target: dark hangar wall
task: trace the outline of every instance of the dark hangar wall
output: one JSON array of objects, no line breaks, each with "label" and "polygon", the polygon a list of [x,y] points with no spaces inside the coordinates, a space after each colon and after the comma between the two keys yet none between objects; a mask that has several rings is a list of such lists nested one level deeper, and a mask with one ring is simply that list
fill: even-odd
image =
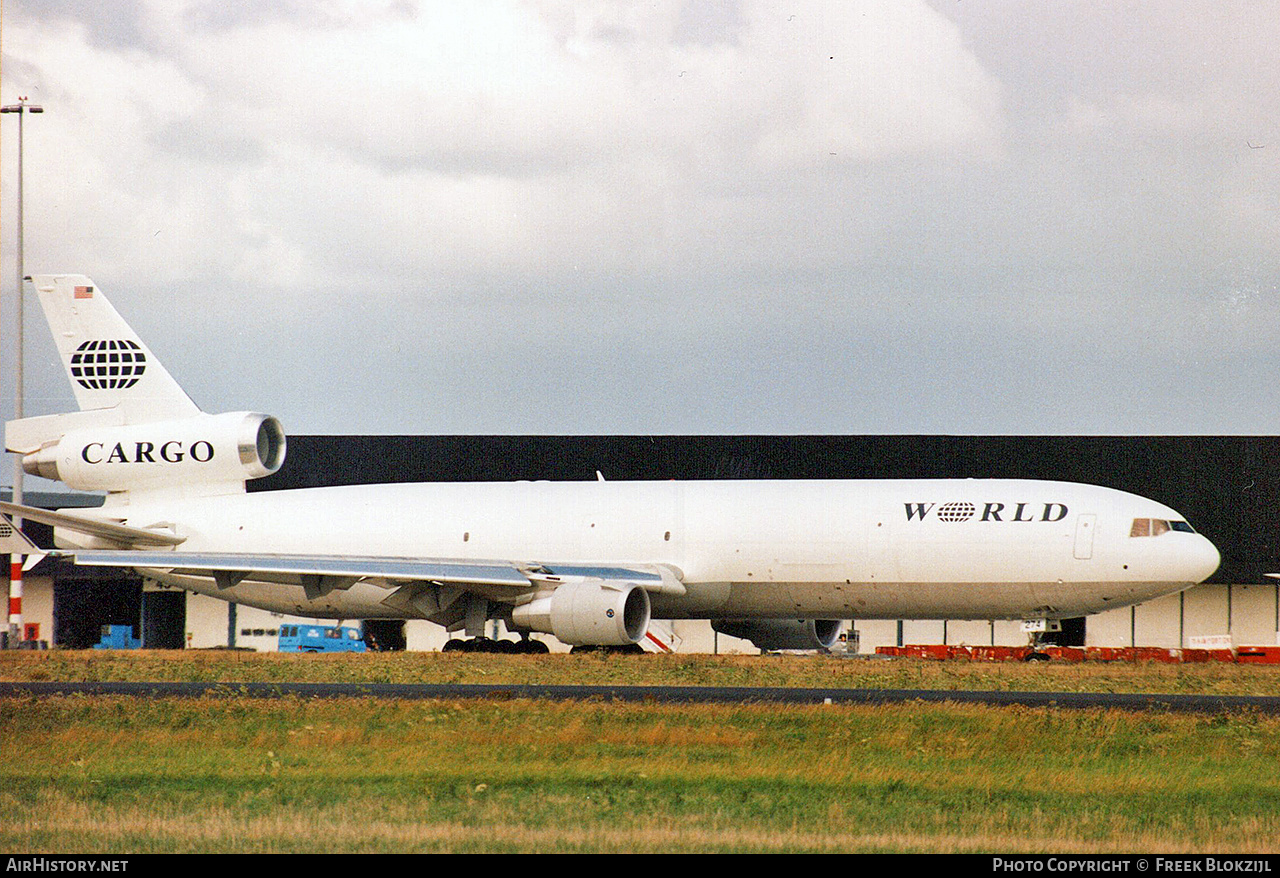
[{"label": "dark hangar wall", "polygon": [[1224,563],[1211,582],[1260,583],[1265,572],[1280,572],[1280,437],[1227,437],[883,436],[289,436],[286,463],[276,475],[250,483],[250,491],[326,485],[424,481],[587,480],[600,470],[608,480],[771,478],[1027,478],[1072,481],[1104,485],[1155,499],[1176,509],[1221,549]]}]

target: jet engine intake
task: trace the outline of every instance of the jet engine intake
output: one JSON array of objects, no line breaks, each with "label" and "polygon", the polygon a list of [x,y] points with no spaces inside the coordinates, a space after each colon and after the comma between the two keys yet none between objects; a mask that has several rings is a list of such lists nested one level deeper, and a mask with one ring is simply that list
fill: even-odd
[{"label": "jet engine intake", "polygon": [[646,589],[634,583],[621,583],[586,581],[561,585],[550,592],[512,610],[512,622],[515,627],[551,634],[567,645],[621,646],[638,643],[645,635],[650,619],[650,603]]},{"label": "jet engine intake", "polygon": [[717,619],[710,622],[715,632],[748,640],[764,651],[785,649],[802,650],[828,649],[834,644],[838,636],[841,624],[840,620],[746,619]]}]

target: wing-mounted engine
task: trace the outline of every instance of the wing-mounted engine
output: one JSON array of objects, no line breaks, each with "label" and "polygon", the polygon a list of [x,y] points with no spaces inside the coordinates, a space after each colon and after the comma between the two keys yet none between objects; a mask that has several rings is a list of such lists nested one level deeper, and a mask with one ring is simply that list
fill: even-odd
[{"label": "wing-mounted engine", "polygon": [[838,638],[841,622],[837,620],[717,619],[710,622],[716,632],[748,640],[763,651],[790,649],[795,650],[808,650],[829,649]]},{"label": "wing-mounted engine", "polygon": [[201,414],[181,419],[123,426],[92,426],[73,429],[21,457],[25,473],[59,481],[76,490],[113,492],[168,488],[201,493],[211,489],[242,490],[244,481],[269,475],[277,471],[285,459],[286,439],[280,423],[272,416],[245,411],[213,415]]},{"label": "wing-mounted engine", "polygon": [[531,601],[515,607],[511,614],[514,627],[551,634],[567,645],[620,646],[639,643],[647,631],[650,618],[650,603],[646,589],[637,583],[591,579],[561,584],[551,591],[537,593]]}]

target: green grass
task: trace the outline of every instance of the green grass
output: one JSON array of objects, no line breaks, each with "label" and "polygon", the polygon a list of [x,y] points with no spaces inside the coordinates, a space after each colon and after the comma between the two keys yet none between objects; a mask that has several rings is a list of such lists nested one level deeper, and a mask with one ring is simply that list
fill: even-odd
[{"label": "green grass", "polygon": [[0,651],[0,680],[115,681],[486,683],[773,686],[1178,693],[1237,695],[1280,695],[1280,665],[1121,663],[1045,663],[846,659],[828,656],[590,655],[507,656],[428,653],[385,653],[321,655],[211,651],[52,651],[44,652]]},{"label": "green grass", "polygon": [[667,706],[589,703],[254,699],[160,700],[67,697],[0,701],[0,810],[0,848],[32,852],[271,851],[1276,851],[1280,835],[1280,719],[1252,715],[1188,716],[1169,714],[934,706],[856,707]]},{"label": "green grass", "polygon": [[[23,697],[0,700],[0,848],[24,852],[307,851],[1064,851],[1276,852],[1280,844],[1280,718],[1248,713],[1212,715],[911,704],[888,706],[669,705],[514,700],[400,701],[391,699]],[[78,652],[0,653],[0,679],[674,684],[1278,694],[1280,671],[1276,666],[865,661],[827,657],[362,655],[306,656],[225,652]]]}]

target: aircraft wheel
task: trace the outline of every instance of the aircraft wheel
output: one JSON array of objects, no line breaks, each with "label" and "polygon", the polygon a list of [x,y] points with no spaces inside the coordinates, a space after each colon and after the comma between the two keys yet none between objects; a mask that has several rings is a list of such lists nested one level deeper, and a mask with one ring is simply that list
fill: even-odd
[{"label": "aircraft wheel", "polygon": [[627,644],[629,645],[616,646],[578,645],[571,648],[571,653],[603,653],[609,655],[623,655],[644,654],[644,649],[638,644]]},{"label": "aircraft wheel", "polygon": [[449,640],[442,649],[442,652],[460,652],[469,651],[467,641],[455,638]]},{"label": "aircraft wheel", "polygon": [[1024,661],[1031,662],[1041,662],[1050,661],[1051,657],[1045,653],[1037,651],[1033,651],[1024,657]]}]

